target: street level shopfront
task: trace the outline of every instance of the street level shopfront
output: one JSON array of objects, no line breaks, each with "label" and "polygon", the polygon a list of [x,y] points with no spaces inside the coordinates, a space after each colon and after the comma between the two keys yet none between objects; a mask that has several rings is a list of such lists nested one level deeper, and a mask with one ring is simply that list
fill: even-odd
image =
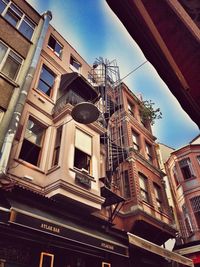
[{"label": "street level shopfront", "polygon": [[0,253],[1,267],[26,267],[24,266],[35,267],[114,267],[129,266],[129,261],[128,240],[126,234],[112,229],[101,222],[97,221],[90,216],[79,211],[79,215],[70,213],[67,208],[59,204],[40,195],[35,194],[21,188],[16,188],[9,192],[1,192],[0,203]]},{"label": "street level shopfront", "polygon": [[188,258],[183,256],[179,254],[168,250],[164,248],[146,240],[130,233],[128,233],[129,242],[131,247],[130,252],[130,260],[132,263],[134,267],[139,267],[143,266],[148,267],[161,267],[159,266],[166,267],[188,267],[186,266],[194,267],[193,261]]}]

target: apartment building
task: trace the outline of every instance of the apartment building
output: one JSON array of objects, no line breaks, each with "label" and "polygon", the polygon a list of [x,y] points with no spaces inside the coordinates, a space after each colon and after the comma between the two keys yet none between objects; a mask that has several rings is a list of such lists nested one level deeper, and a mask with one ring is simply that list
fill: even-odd
[{"label": "apartment building", "polygon": [[[176,229],[171,211],[169,206],[165,189],[165,183],[163,178],[165,175],[160,169],[156,152],[156,139],[152,134],[150,121],[144,118],[144,106],[142,101],[133,94],[125,84],[121,84],[121,101],[123,109],[119,110],[116,119],[117,123],[115,128],[112,121],[116,120],[111,116],[111,141],[125,149],[116,152],[117,148],[114,149],[112,160],[118,162],[118,167],[114,166],[113,177],[111,183],[112,190],[125,199],[118,212],[113,218],[116,227],[159,245],[163,244],[170,238],[175,236]],[[154,257],[143,250],[134,247],[134,251],[137,251],[137,255],[134,256],[134,263],[138,266],[151,266],[147,264],[162,264],[162,259]],[[117,102],[119,97],[118,95]]]},{"label": "apartment building", "polygon": [[166,170],[171,183],[171,188],[172,188],[175,200],[177,214],[179,222],[180,234],[175,248],[181,255],[186,255],[192,259],[195,264],[195,266],[199,266],[200,261],[199,258],[199,250],[198,246],[200,237],[199,226],[199,194],[200,190],[199,186],[200,168],[199,160],[200,152],[200,137],[198,136],[187,145],[183,147],[172,152],[169,158],[166,163]]},{"label": "apartment building", "polygon": [[21,0],[12,1],[6,0],[0,0],[0,22],[1,26],[0,33],[1,61],[0,66],[0,92],[1,96],[0,109],[0,148],[1,148],[12,118],[14,113],[14,109],[23,89],[25,77],[30,73],[30,68],[32,60],[40,49],[37,45],[41,42],[45,33],[45,28],[51,18],[51,13],[45,13],[42,15],[38,14],[29,4]]},{"label": "apartment building", "polygon": [[[101,153],[100,137],[106,130],[104,126],[97,122],[87,124],[79,123],[72,118],[73,107],[81,102],[96,103],[99,98],[98,90],[92,85],[89,73],[91,68],[72,46],[50,25],[45,24],[45,32],[41,30],[42,40],[38,46],[42,45],[41,51],[37,51],[37,57],[33,57],[30,64],[32,72],[25,76],[32,76],[28,84],[24,81],[26,88],[26,96],[16,103],[24,107],[19,115],[19,109],[13,110],[18,116],[14,116],[8,126],[9,130],[4,141],[1,160],[1,225],[0,258],[3,266],[58,266],[113,266],[121,266],[126,265],[129,258],[127,235],[118,230],[108,227],[108,222],[91,214],[100,212],[104,199],[101,195],[99,177],[103,177],[101,165],[105,165]],[[30,14],[35,12],[27,3],[23,1],[31,10]],[[13,3],[9,2],[6,8],[13,7]],[[27,59],[27,53],[23,56]]]}]

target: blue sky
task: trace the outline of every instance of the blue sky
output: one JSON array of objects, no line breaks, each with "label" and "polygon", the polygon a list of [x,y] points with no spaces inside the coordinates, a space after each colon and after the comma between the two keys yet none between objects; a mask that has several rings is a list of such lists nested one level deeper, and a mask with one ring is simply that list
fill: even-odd
[{"label": "blue sky", "polygon": [[[49,9],[53,15],[51,23],[56,29],[78,52],[89,64],[93,64],[96,58],[101,57],[106,58],[111,61],[116,58],[120,71],[120,77],[122,78],[146,60],[140,49],[128,33],[124,27],[106,3],[106,0],[29,0],[28,1],[40,14]],[[160,107],[164,118],[157,120],[153,128],[153,134],[157,137],[157,141],[165,144],[171,147],[178,148],[186,144],[199,134],[199,130],[197,126],[182,109],[178,102],[161,79],[154,68],[147,62],[143,66],[123,80],[135,95],[142,94],[144,100],[152,100],[155,104],[155,108]]]}]

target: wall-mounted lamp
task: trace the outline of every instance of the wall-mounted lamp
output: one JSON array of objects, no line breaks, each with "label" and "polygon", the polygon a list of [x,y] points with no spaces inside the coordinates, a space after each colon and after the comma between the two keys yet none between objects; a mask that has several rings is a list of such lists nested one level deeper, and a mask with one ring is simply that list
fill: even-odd
[{"label": "wall-mounted lamp", "polygon": [[73,109],[71,113],[72,118],[76,121],[83,124],[89,124],[97,120],[100,114],[100,113],[97,107],[93,104],[89,102],[80,102],[82,103],[78,103]]}]

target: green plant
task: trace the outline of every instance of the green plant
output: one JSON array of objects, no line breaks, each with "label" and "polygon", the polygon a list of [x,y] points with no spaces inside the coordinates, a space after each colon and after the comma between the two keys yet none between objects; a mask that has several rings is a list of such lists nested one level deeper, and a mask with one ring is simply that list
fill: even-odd
[{"label": "green plant", "polygon": [[141,115],[144,121],[148,121],[152,124],[150,125],[154,125],[156,119],[161,119],[162,117],[162,111],[161,113],[160,108],[154,108],[155,103],[150,100],[145,100],[143,101],[142,102]]}]

